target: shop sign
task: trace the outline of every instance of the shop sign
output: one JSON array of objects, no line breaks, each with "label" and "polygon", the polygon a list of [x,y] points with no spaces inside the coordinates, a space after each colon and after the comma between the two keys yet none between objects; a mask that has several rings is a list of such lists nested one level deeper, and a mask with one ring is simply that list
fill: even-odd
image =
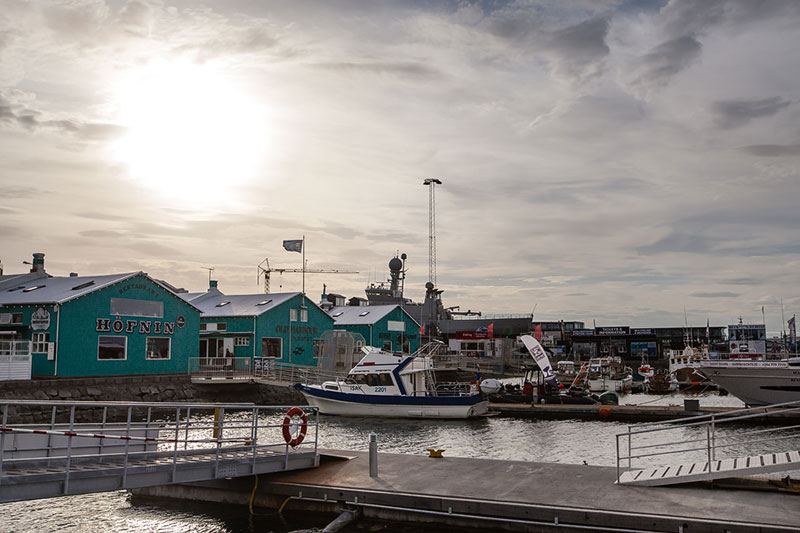
[{"label": "shop sign", "polygon": [[456,338],[459,339],[469,340],[478,339],[486,339],[490,338],[489,331],[460,331],[456,333]]},{"label": "shop sign", "polygon": [[175,322],[165,322],[149,320],[139,320],[129,319],[123,320],[119,318],[113,320],[109,318],[96,318],[96,332],[113,332],[119,334],[124,333],[131,334],[135,333],[144,334],[153,334],[174,335]]},{"label": "shop sign", "polygon": [[631,335],[655,335],[655,330],[651,328],[634,328],[630,330]]},{"label": "shop sign", "polygon": [[182,328],[184,327],[186,323],[186,319],[183,315],[179,315],[176,319],[176,323],[177,327]]},{"label": "shop sign", "polygon": [[609,327],[601,327],[595,328],[595,335],[602,335],[606,336],[611,335],[628,335],[630,332],[630,328],[627,326],[613,326]]},{"label": "shop sign", "polygon": [[31,317],[31,328],[34,330],[47,330],[50,326],[50,312],[43,307],[39,307],[34,312]]},{"label": "shop sign", "polygon": [[571,332],[573,336],[594,336],[595,333],[593,329],[575,329]]}]

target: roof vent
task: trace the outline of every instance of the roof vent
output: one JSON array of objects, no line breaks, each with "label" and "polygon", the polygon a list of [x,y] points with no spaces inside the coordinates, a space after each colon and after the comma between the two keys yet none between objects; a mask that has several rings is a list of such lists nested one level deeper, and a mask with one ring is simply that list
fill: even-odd
[{"label": "roof vent", "polygon": [[94,285],[95,282],[92,280],[93,281],[86,282],[78,285],[74,287],[72,287],[72,290],[78,290],[86,288],[90,286]]},{"label": "roof vent", "polygon": [[45,285],[37,285],[35,286],[30,287],[23,289],[22,293],[23,292],[31,292],[41,288],[45,287]]},{"label": "roof vent", "polygon": [[69,275],[69,277],[78,277],[78,273],[75,272],[71,272]]},{"label": "roof vent", "polygon": [[268,304],[272,302],[272,299],[266,299],[268,300],[263,300],[255,304],[260,306]]},{"label": "roof vent", "polygon": [[222,307],[229,304],[231,302],[229,301],[226,301],[219,303],[215,306],[218,307]]},{"label": "roof vent", "polygon": [[343,313],[343,311],[339,311],[337,312],[332,314],[332,317],[337,317],[342,315]]},{"label": "roof vent", "polygon": [[363,317],[369,314],[371,312],[369,311],[365,311],[358,314],[360,315],[358,316]]}]

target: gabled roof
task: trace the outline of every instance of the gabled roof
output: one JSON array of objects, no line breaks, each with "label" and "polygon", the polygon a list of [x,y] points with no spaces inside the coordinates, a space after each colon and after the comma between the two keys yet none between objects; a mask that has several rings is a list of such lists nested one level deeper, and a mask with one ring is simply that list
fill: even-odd
[{"label": "gabled roof", "polygon": [[59,277],[55,276],[43,276],[29,277],[25,275],[15,276],[9,276],[8,282],[4,281],[0,287],[0,305],[57,304],[62,304],[92,292],[138,276],[143,276],[166,291],[169,295],[176,296],[171,290],[142,271],[129,273],[104,275]]},{"label": "gabled roof", "polygon": [[[258,316],[276,307],[303,293],[300,292],[240,295],[225,295],[217,289],[213,288],[204,293],[182,293],[177,295],[201,310],[202,316],[207,317],[223,317]],[[308,304],[316,305],[307,298]]]},{"label": "gabled roof", "polygon": [[[395,309],[400,308],[400,304],[388,304],[386,305],[354,306],[339,306],[331,308],[328,313],[334,320],[336,325],[371,325],[376,323],[385,317]],[[417,323],[408,313],[403,310],[403,312],[412,322]]]}]

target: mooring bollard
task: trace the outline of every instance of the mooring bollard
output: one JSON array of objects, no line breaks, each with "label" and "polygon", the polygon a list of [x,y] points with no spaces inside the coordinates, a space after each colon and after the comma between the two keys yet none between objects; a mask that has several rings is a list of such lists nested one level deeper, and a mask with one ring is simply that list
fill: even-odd
[{"label": "mooring bollard", "polygon": [[370,477],[378,477],[378,467],[377,444],[377,435],[372,431],[369,436],[369,467]]}]

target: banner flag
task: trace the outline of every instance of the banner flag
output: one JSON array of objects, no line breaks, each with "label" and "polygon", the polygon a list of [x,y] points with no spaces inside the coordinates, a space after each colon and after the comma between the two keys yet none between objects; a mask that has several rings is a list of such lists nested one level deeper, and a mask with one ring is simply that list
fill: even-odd
[{"label": "banner flag", "polygon": [[302,253],[303,240],[283,240],[283,246],[286,251]]},{"label": "banner flag", "polygon": [[796,345],[797,341],[796,334],[796,325],[795,316],[793,316],[788,322],[790,341],[792,351],[796,351]]},{"label": "banner flag", "polygon": [[493,338],[493,330],[494,326],[493,322],[489,324],[487,329],[489,338]]},{"label": "banner flag", "polygon": [[541,324],[537,324],[535,327],[534,336],[537,341],[541,341],[542,337],[542,329]]},{"label": "banner flag", "polygon": [[522,335],[520,339],[528,350],[543,373],[545,378],[545,381],[553,387],[558,389],[558,384],[552,367],[544,349],[538,341],[533,337],[529,335]]}]

